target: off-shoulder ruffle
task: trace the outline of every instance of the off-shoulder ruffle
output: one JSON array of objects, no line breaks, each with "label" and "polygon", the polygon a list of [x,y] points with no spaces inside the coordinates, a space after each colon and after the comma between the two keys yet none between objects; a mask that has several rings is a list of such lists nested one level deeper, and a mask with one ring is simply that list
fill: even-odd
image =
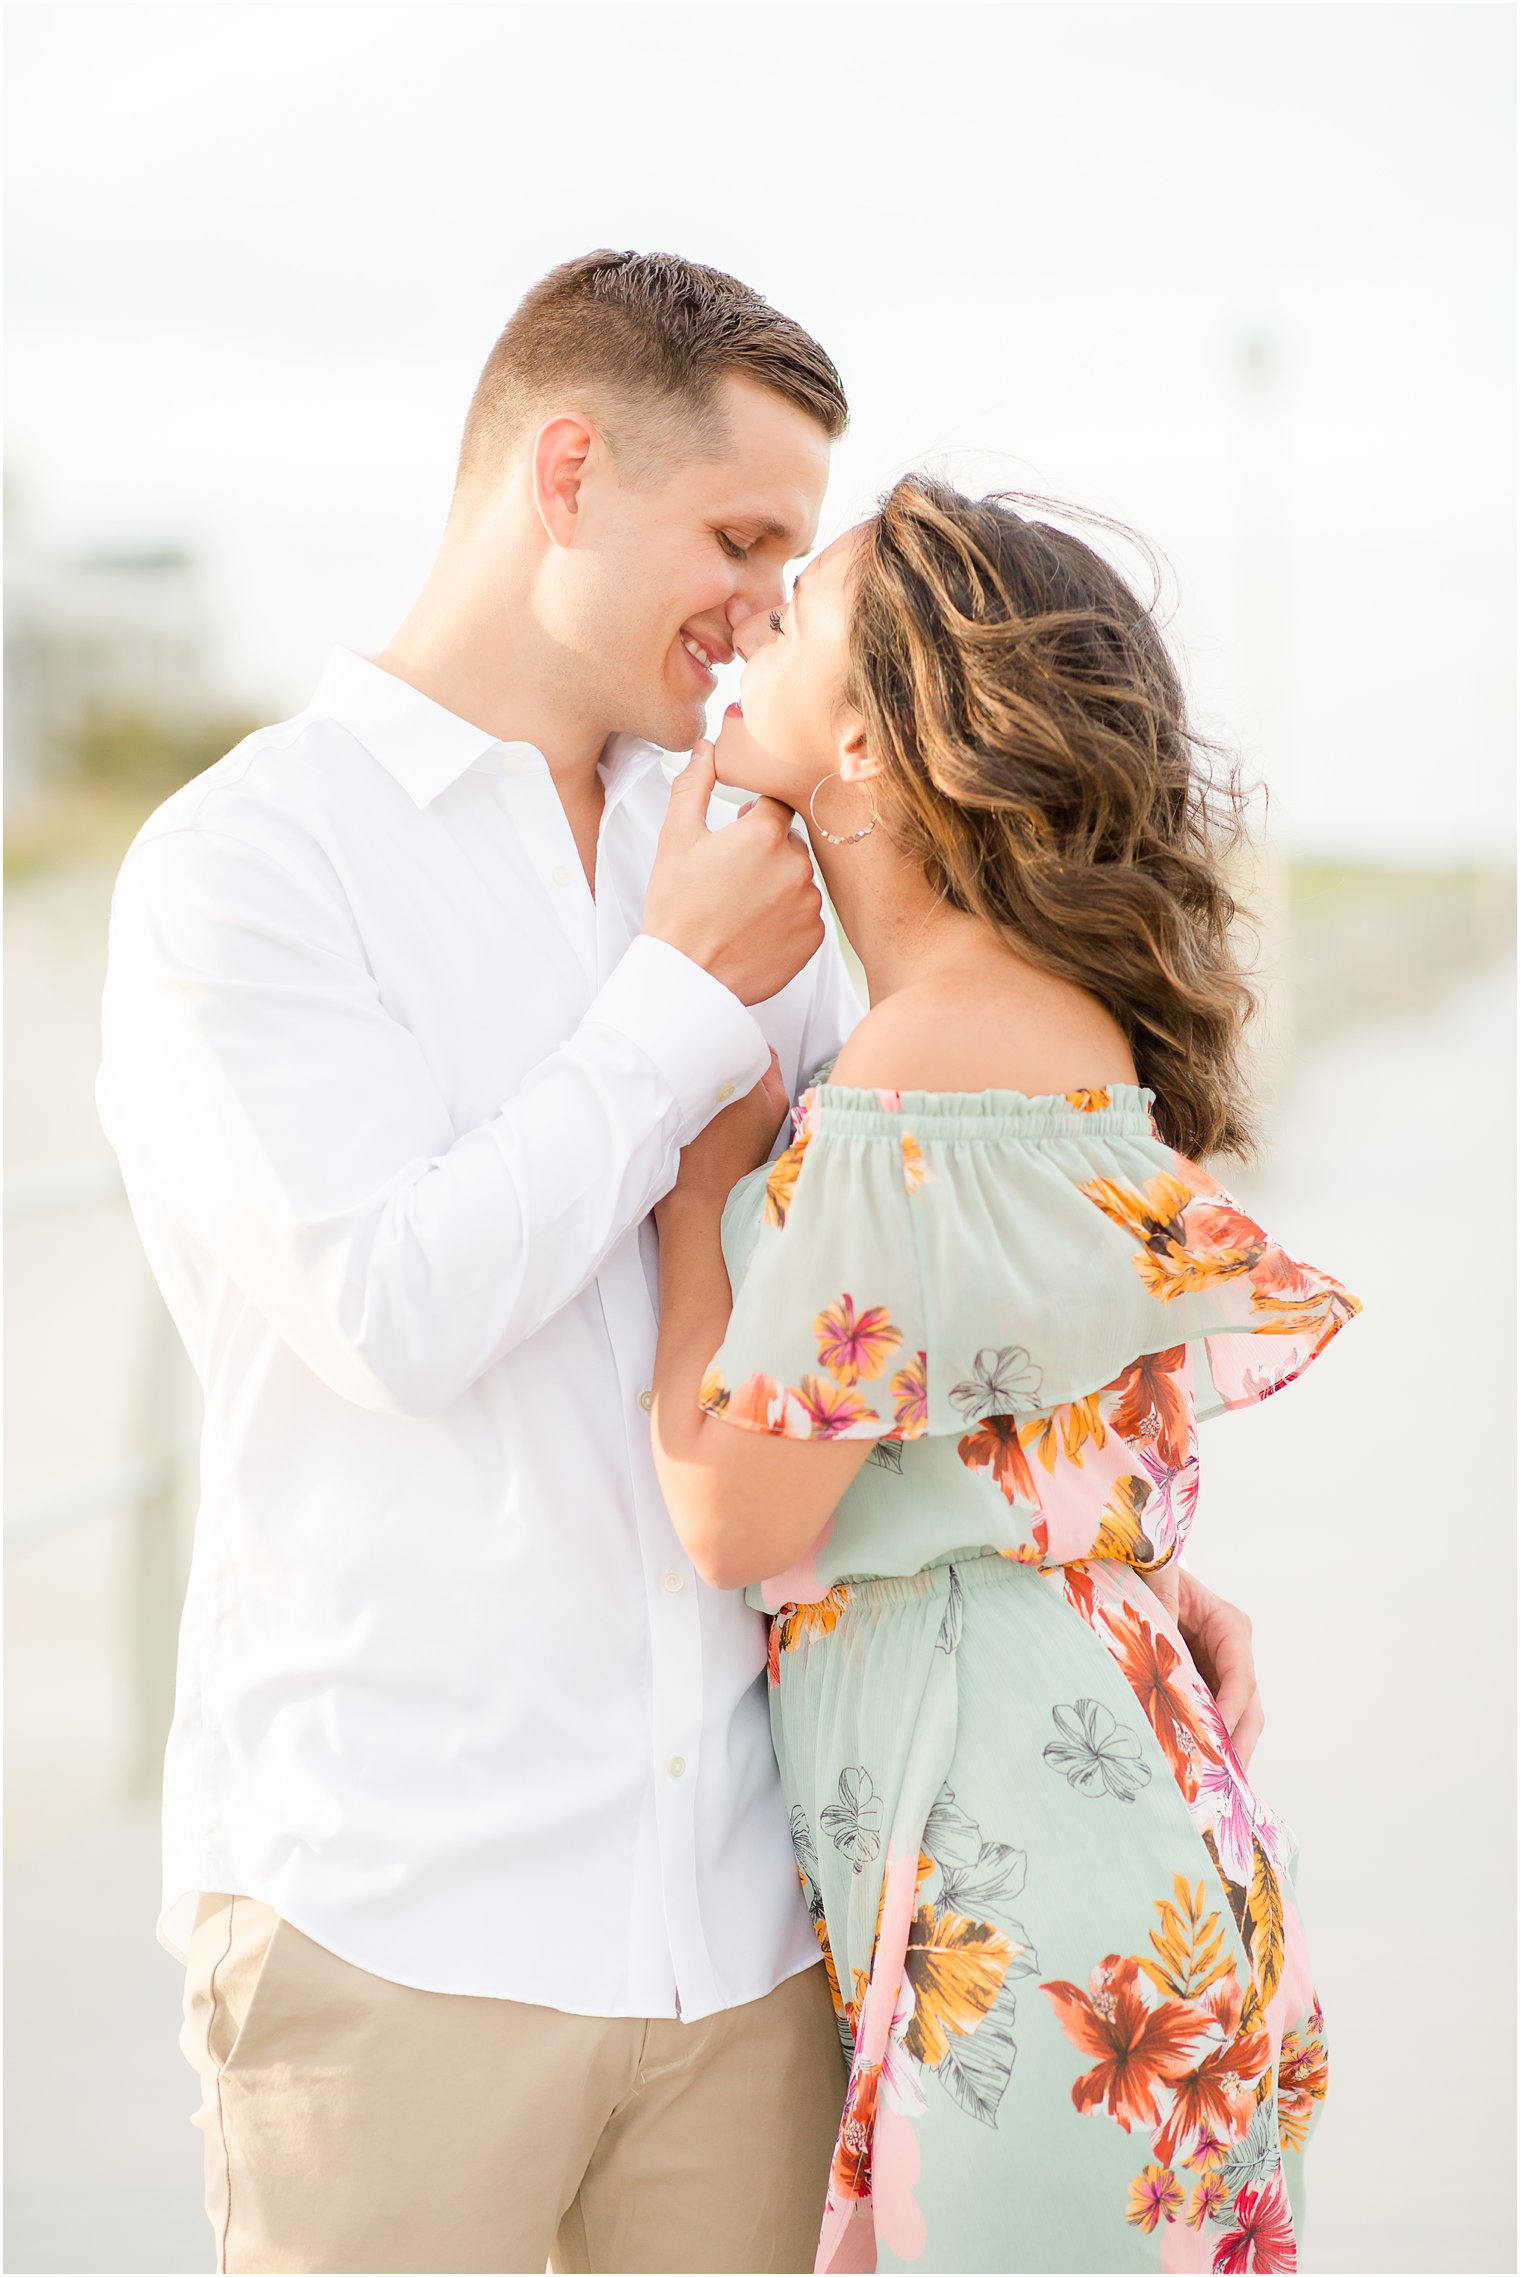
[{"label": "off-shoulder ruffle", "polygon": [[[1126,1395],[1125,1419],[1164,1439],[1164,1358],[1201,1417],[1257,1402],[1294,1380],[1361,1307],[1331,1275],[1292,1258],[1207,1174],[1161,1142],[1150,1114],[1152,1094],[1133,1085],[1032,1099],[1016,1093],[886,1093],[819,1084],[798,1103],[796,1141],[771,1169],[734,1190],[723,1231],[735,1301],[728,1333],[703,1382],[704,1410],[747,1429],[791,1438],[913,1439],[986,1430],[990,1419],[1016,1417],[1026,1442],[1038,1420],[1084,1404],[1101,1421],[1101,1394]],[[1159,1385],[1149,1418],[1144,1381]]]}]

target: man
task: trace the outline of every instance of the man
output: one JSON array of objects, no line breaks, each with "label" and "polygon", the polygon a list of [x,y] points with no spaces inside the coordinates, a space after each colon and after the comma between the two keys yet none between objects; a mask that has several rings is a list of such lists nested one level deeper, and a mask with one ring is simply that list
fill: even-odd
[{"label": "man", "polygon": [[[785,562],[810,548],[846,399],[824,351],[735,279],[667,257],[596,253],[544,278],[505,327],[474,393],[445,540],[417,605],[379,659],[337,651],[307,712],[253,737],[160,809],[127,856],[114,907],[99,1099],[150,1260],[206,1389],[203,1483],[166,1774],[164,1941],[189,1958],[183,2043],[203,2082],[208,2205],[226,2270],[542,2270],[764,2270],[809,2268],[843,2083],[831,2005],[797,1887],[768,1734],[760,1617],[696,1580],[659,1497],[647,1435],[657,1287],[650,1207],[673,1183],[680,1147],[778,1063],[791,1091],[839,1046],[860,1011],[825,931],[807,854],[773,801],[710,829],[710,761],[667,786],[655,748],[690,748],[735,624],[778,601]],[[1199,1605],[1228,1645],[1240,1622],[1205,1596]]]}]

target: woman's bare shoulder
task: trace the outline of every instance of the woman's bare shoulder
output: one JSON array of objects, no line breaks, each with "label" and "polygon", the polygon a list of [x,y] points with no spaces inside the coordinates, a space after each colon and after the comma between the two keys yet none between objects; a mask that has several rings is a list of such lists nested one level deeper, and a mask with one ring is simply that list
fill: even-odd
[{"label": "woman's bare shoulder", "polygon": [[1119,1025],[1096,1001],[1055,977],[1036,974],[1005,984],[995,978],[984,985],[936,980],[905,987],[871,1008],[849,1037],[831,1071],[830,1082],[839,1087],[958,1092],[1005,1089],[1035,1096],[1077,1088],[1136,1081],[1133,1061]]}]

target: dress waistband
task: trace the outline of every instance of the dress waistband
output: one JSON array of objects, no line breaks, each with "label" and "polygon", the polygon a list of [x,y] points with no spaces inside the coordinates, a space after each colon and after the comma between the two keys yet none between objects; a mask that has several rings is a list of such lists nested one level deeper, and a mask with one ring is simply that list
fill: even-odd
[{"label": "dress waistband", "polygon": [[972,1590],[999,1585],[1013,1575],[1034,1570],[1028,1562],[1010,1558],[997,1551],[974,1551],[907,1576],[868,1577],[849,1580],[840,1585],[853,1603],[891,1603],[948,1597],[954,1581]]}]

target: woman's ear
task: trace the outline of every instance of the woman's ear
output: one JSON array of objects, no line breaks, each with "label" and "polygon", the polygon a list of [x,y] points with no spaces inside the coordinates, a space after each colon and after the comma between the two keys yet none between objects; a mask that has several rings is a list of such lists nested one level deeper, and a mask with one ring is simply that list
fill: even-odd
[{"label": "woman's ear", "polygon": [[843,781],[867,781],[880,776],[882,770],[879,762],[868,748],[864,723],[857,712],[847,711],[842,717],[836,730],[835,743],[836,770]]}]

